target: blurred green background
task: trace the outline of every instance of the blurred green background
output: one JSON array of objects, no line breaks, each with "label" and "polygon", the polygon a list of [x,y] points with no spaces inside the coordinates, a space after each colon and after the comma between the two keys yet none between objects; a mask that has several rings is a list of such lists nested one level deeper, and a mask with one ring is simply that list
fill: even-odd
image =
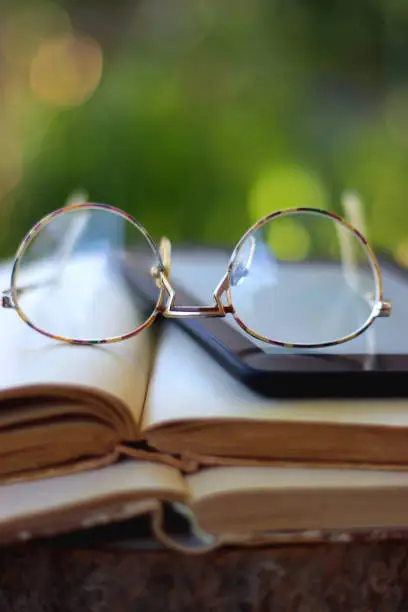
[{"label": "blurred green background", "polygon": [[128,0],[2,1],[0,5],[0,255],[11,255],[28,229],[42,215],[63,205],[70,193],[83,188],[91,200],[115,205],[133,214],[156,238],[165,233],[174,241],[232,243],[263,214],[289,206],[314,206],[342,213],[340,198],[345,189],[355,191],[364,201],[369,240],[377,247],[390,249],[401,263],[408,266],[408,5],[407,0],[324,0]]}]

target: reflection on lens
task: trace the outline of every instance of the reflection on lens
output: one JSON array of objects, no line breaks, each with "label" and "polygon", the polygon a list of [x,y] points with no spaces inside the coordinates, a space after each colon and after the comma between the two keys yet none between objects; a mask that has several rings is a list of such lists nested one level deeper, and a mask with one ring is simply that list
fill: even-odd
[{"label": "reflection on lens", "polygon": [[230,294],[238,322],[250,332],[263,338],[285,343],[310,345],[330,343],[350,336],[369,322],[380,298],[380,289],[374,263],[364,243],[351,229],[329,216],[318,212],[296,212],[290,211],[271,218],[244,239],[236,248],[230,267]]},{"label": "reflection on lens", "polygon": [[[146,305],[136,291],[127,281],[125,262],[129,262],[135,272],[149,276],[151,267],[159,262],[154,246],[140,228],[122,215],[110,210],[91,206],[65,210],[50,219],[28,243],[22,255],[14,277],[14,286],[17,290],[17,306],[30,323],[40,330],[52,335],[70,339],[86,341],[98,341],[124,336],[136,330],[150,317],[152,309],[146,313]],[[160,290],[156,289],[158,299]]]}]

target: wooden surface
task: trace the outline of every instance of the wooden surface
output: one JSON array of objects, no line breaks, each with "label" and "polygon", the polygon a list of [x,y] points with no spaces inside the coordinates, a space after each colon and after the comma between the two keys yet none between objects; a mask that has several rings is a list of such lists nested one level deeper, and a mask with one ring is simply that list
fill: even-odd
[{"label": "wooden surface", "polygon": [[234,611],[251,612],[274,611],[329,612],[408,611],[408,544],[403,541],[384,541],[373,543],[326,544],[245,550],[224,550],[202,556],[189,557],[161,550],[129,550],[67,549],[49,545],[26,545],[4,550],[0,554],[0,611],[49,612],[53,611],[92,612],[106,611],[119,612],[151,611],[226,612]]}]

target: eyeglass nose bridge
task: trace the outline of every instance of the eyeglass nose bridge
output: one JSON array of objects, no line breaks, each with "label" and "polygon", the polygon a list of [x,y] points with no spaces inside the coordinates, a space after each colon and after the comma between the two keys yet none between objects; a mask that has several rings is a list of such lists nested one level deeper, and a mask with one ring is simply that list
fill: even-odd
[{"label": "eyeglass nose bridge", "polygon": [[158,311],[166,318],[177,318],[224,317],[229,313],[233,313],[233,307],[229,304],[223,304],[222,297],[227,290],[229,285],[229,279],[227,271],[213,292],[214,305],[210,306],[175,306],[176,292],[170,281],[171,259],[171,243],[165,236],[161,240],[159,250],[163,266],[161,268],[155,267],[151,270],[152,275],[155,279],[156,285],[167,294],[167,299],[159,301]]}]

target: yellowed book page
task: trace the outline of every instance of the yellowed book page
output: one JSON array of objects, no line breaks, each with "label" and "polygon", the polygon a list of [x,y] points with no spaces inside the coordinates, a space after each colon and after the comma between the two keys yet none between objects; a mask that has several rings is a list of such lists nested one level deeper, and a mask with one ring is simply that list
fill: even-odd
[{"label": "yellowed book page", "polygon": [[397,471],[256,467],[221,467],[205,470],[186,478],[192,501],[192,508],[200,525],[205,529],[213,533],[233,532],[237,533],[286,529],[358,528],[402,527],[407,525],[408,501],[408,473]]},{"label": "yellowed book page", "polygon": [[[48,338],[31,329],[13,309],[0,309],[0,397],[17,396],[34,396],[60,393],[77,400],[79,395],[89,400],[90,410],[96,394],[100,405],[104,402],[110,405],[109,409],[118,412],[128,434],[136,431],[142,410],[148,382],[152,353],[151,335],[148,329],[128,341],[96,346],[75,346]],[[83,261],[73,275],[73,286],[51,287],[53,298],[47,303],[47,292],[33,293],[30,312],[41,312],[40,320],[45,322],[46,330],[57,330],[59,321],[67,321],[63,329],[70,329],[87,338],[98,337],[110,317],[120,317],[122,328],[130,330],[136,328],[142,318],[135,307],[130,295],[124,295],[103,275],[94,275],[95,267]],[[0,269],[0,289],[10,287],[10,266],[6,265]],[[73,291],[76,295],[75,312],[72,312],[72,299],[67,301],[65,293]],[[95,305],[98,316],[89,316],[91,299]]]},{"label": "yellowed book page", "polygon": [[322,423],[338,425],[368,425],[394,427],[408,427],[408,400],[340,400],[316,399],[304,401],[288,400],[282,401],[260,396],[236,380],[179,327],[170,323],[163,331],[156,356],[143,417],[143,427],[145,431],[174,423],[189,422],[205,425],[211,422],[249,422]]},{"label": "yellowed book page", "polygon": [[[178,470],[168,466],[147,462],[128,461],[101,469],[26,483],[19,483],[0,486],[0,540],[25,540],[39,534],[54,533],[66,530],[67,526],[71,529],[91,526],[111,520],[109,509],[115,508],[116,520],[127,518],[140,513],[140,510],[151,510],[157,508],[157,503],[143,505],[139,502],[163,500],[184,502],[188,495],[186,484]],[[75,526],[75,520],[80,521]],[[121,513],[117,514],[120,507]]]}]

